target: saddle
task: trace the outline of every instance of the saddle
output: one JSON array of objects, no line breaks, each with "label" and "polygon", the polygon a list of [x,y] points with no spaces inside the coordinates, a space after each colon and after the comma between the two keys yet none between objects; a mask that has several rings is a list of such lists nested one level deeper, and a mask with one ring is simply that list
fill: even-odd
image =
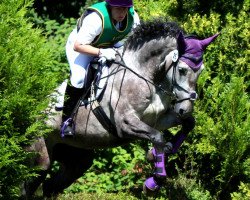
[{"label": "saddle", "polygon": [[87,70],[85,81],[85,86],[84,91],[86,92],[85,97],[85,99],[89,99],[87,103],[89,103],[96,100],[100,101],[103,95],[106,88],[107,83],[109,74],[109,67],[111,64],[111,62],[107,62],[104,64],[100,63],[98,60],[98,58],[95,58],[95,59],[91,61]]},{"label": "saddle", "polygon": [[[90,62],[90,63],[87,71],[84,86],[85,84],[81,100],[81,106],[83,105],[87,105],[92,102],[96,100],[100,101],[104,93],[107,83],[109,74],[109,70],[108,69],[111,64],[112,63],[107,63],[103,65],[99,62],[97,58]],[[55,100],[54,105],[56,111],[62,111],[63,109],[64,100],[65,92],[68,80],[65,80],[56,90],[55,94],[51,95],[56,98],[56,102]]]},{"label": "saddle", "polygon": [[[81,99],[80,99],[72,113],[72,119],[74,119],[74,117],[77,111],[80,106],[87,106],[89,103],[92,111],[96,117],[103,126],[108,132],[113,134],[114,136],[118,137],[117,132],[115,127],[110,120],[99,103],[100,102],[102,98],[106,88],[109,75],[109,68],[111,64],[111,62],[107,62],[104,64],[100,63],[97,59],[94,59],[94,60],[90,62],[87,72],[85,80],[85,86],[84,91],[85,91],[82,95]],[[65,89],[66,89],[67,82],[65,80],[62,86],[58,90],[60,95],[62,95],[57,98],[57,100],[61,99],[61,102],[63,102]],[[62,106],[55,106],[55,110],[60,112],[63,108],[63,104],[60,105]],[[63,90],[64,91],[60,93],[60,89],[61,91]]]}]

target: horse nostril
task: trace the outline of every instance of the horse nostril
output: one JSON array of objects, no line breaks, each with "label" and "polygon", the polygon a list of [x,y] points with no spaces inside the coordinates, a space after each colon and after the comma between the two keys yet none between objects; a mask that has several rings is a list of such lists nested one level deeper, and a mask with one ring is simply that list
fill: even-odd
[{"label": "horse nostril", "polygon": [[180,109],[179,112],[180,115],[184,114],[184,109]]}]

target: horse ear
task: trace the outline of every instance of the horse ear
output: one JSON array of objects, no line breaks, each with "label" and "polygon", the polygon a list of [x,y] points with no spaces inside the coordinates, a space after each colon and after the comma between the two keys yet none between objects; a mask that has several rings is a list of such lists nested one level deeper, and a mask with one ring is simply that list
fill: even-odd
[{"label": "horse ear", "polygon": [[207,46],[211,43],[217,38],[220,33],[218,33],[210,37],[200,41],[200,43],[202,47],[203,50],[205,50]]},{"label": "horse ear", "polygon": [[184,36],[182,32],[180,30],[177,40],[177,42],[179,54],[180,56],[185,53],[185,51],[186,45]]}]

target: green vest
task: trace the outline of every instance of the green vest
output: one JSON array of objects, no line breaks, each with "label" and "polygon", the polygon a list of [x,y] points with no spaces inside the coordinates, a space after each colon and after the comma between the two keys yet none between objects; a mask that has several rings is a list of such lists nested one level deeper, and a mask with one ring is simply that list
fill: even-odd
[{"label": "green vest", "polygon": [[133,23],[134,10],[133,7],[129,8],[128,13],[126,17],[123,22],[125,24],[124,28],[125,27],[122,31],[118,30],[117,29],[114,25],[109,14],[108,8],[106,2],[100,2],[102,3],[97,3],[88,8],[88,10],[96,11],[101,17],[102,21],[102,31],[99,36],[97,36],[91,45],[92,45],[99,48],[100,47],[110,47],[114,45],[116,43],[121,40],[131,31]]}]

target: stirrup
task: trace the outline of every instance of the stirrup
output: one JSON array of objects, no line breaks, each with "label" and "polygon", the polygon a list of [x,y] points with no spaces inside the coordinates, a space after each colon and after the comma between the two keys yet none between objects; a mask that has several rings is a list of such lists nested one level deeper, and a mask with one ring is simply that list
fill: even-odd
[{"label": "stirrup", "polygon": [[65,121],[64,121],[61,127],[60,133],[61,135],[61,137],[70,136],[74,136],[75,132],[74,128],[75,129],[74,123],[72,119],[73,118],[69,118]]}]

